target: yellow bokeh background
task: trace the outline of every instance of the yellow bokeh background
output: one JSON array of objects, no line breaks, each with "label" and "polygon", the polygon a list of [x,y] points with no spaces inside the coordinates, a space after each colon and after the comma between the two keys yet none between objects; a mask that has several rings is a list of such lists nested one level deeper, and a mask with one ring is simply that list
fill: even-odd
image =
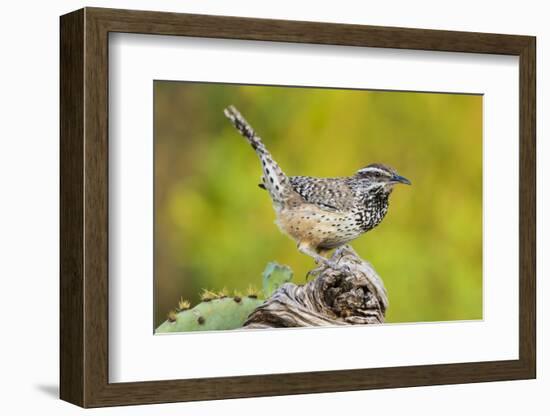
[{"label": "yellow bokeh background", "polygon": [[258,86],[154,81],[155,241],[155,324],[160,325],[181,297],[197,304],[201,288],[245,290],[250,284],[261,287],[261,273],[267,263],[274,260],[293,267],[296,283],[303,283],[307,271],[315,266],[311,258],[299,253],[294,242],[280,232],[274,223],[274,213],[267,193],[258,187],[261,171],[256,154],[223,115],[223,109],[230,104],[235,105],[256,130],[286,174],[328,177],[352,175],[357,169],[374,162],[386,163],[412,181],[412,186],[397,186],[391,196],[389,212],[381,225],[351,243],[359,255],[372,263],[385,282],[390,302],[386,322],[413,322],[482,319],[482,96],[454,94]]}]

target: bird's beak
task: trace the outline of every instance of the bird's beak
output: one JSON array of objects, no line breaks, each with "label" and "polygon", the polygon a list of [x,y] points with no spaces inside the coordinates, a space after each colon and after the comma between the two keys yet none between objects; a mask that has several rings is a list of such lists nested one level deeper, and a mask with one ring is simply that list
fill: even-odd
[{"label": "bird's beak", "polygon": [[408,185],[411,185],[411,182],[406,178],[402,176],[398,175],[394,175],[391,180],[392,183],[400,183]]}]

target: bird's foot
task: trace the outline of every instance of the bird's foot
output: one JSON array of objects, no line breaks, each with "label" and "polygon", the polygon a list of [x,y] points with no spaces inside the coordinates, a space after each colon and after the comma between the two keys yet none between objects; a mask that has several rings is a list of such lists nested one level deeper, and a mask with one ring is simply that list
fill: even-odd
[{"label": "bird's foot", "polygon": [[307,272],[305,278],[307,282],[310,276],[316,277],[326,266],[325,265],[327,261],[327,259],[317,254],[314,258],[315,263],[319,266]]},{"label": "bird's foot", "polygon": [[350,254],[354,254],[354,252],[351,246],[347,244],[337,248],[334,252],[332,256],[333,259],[337,259],[338,262],[342,257],[343,257]]},{"label": "bird's foot", "polygon": [[332,260],[320,256],[317,258],[315,258],[315,263],[319,265],[319,266],[311,270],[306,273],[306,282],[310,276],[315,277],[319,275],[323,271],[328,268],[342,273],[343,274],[351,274],[351,267],[347,264],[340,264]]},{"label": "bird's foot", "polygon": [[327,260],[327,263],[326,263],[328,267],[343,274],[351,274],[351,269],[349,265],[347,264],[340,264],[331,260]]},{"label": "bird's foot", "polygon": [[306,273],[305,278],[306,282],[309,281],[310,276],[315,278],[320,272],[321,271],[319,267],[316,268],[311,270],[310,270]]},{"label": "bird's foot", "polygon": [[318,272],[326,268],[329,268],[333,270],[338,271],[344,274],[349,274],[351,273],[351,269],[349,265],[347,264],[340,264],[336,261],[322,257],[322,265],[316,269],[312,270],[312,272]]}]

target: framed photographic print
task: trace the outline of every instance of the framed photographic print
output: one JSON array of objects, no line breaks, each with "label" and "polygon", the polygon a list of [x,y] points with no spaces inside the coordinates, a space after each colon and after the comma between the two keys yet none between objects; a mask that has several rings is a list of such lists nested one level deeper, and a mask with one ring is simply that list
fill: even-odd
[{"label": "framed photographic print", "polygon": [[310,393],[534,378],[536,374],[535,287],[535,37],[92,8],[84,8],[61,17],[61,399],[86,407]]}]

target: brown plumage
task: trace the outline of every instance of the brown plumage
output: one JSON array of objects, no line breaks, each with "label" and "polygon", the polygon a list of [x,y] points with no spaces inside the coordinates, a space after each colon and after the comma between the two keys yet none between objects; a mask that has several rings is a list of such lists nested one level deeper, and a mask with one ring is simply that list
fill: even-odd
[{"label": "brown plumage", "polygon": [[297,242],[300,251],[311,256],[318,262],[324,262],[336,269],[340,268],[319,254],[324,251],[339,247],[356,238],[378,225],[387,213],[389,196],[395,183],[411,184],[406,178],[399,176],[395,170],[383,164],[371,164],[359,170],[353,175],[348,177],[322,178],[299,176],[288,177],[277,164],[261,140],[234,106],[224,109],[224,113],[237,129],[249,142],[262,162],[262,182],[259,186],[268,192],[273,202],[279,228]]}]

